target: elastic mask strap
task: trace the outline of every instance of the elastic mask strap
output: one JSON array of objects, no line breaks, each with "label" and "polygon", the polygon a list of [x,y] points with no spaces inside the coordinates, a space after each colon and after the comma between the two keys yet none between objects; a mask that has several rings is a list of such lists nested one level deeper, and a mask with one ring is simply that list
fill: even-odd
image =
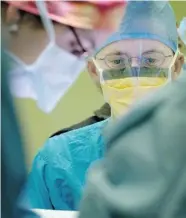
[{"label": "elastic mask strap", "polygon": [[179,49],[177,49],[177,50],[170,65],[168,75],[168,82],[171,81],[172,81],[172,68],[175,63],[177,57],[179,53]]},{"label": "elastic mask strap", "polygon": [[[83,56],[87,56],[89,55],[89,51],[84,47],[80,37],[76,31],[76,28],[71,26],[68,26],[68,27],[74,36],[76,40],[77,43],[81,49],[81,55],[79,56],[85,55]],[[90,44],[91,42],[92,48],[95,48],[95,43],[93,39],[91,37],[89,40]]]},{"label": "elastic mask strap", "polygon": [[50,41],[54,43],[55,43],[55,33],[53,25],[51,19],[49,18],[47,9],[46,4],[44,1],[45,0],[38,0],[40,1],[36,1],[36,4],[40,14],[43,24],[48,36]]},{"label": "elastic mask strap", "polygon": [[78,44],[82,50],[83,53],[87,52],[83,45],[82,44],[82,43],[74,27],[70,26],[68,26],[71,31],[75,37],[76,40]]}]

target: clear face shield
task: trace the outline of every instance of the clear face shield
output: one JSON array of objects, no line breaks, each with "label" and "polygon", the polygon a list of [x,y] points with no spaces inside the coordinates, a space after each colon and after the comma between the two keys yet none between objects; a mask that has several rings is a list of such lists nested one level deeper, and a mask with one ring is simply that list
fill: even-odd
[{"label": "clear face shield", "polygon": [[[101,85],[105,99],[111,106],[112,116],[117,117],[122,114],[129,110],[135,102],[148,94],[150,94],[159,88],[171,81],[172,75],[172,66],[173,66],[177,56],[177,51],[173,58],[171,53],[167,55],[157,51],[151,51],[143,52],[142,47],[142,43],[140,43],[138,55],[132,57],[126,53],[121,52],[116,54],[111,53],[102,58],[93,58],[93,61],[96,67],[99,74],[100,80]],[[172,60],[170,65],[166,66],[167,59]],[[102,65],[98,63],[104,62],[105,63]]]}]

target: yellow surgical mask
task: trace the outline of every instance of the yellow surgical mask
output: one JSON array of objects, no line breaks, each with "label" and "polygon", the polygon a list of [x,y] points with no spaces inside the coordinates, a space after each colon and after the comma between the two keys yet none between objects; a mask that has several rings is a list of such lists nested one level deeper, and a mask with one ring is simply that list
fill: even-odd
[{"label": "yellow surgical mask", "polygon": [[132,77],[128,78],[118,79],[112,80],[108,80],[101,84],[104,96],[106,101],[110,104],[111,110],[111,114],[112,118],[116,118],[128,112],[128,110],[132,107],[135,102],[148,94],[149,94],[153,92],[166,83],[166,79],[165,78],[155,77],[141,77],[139,78],[135,77]]}]

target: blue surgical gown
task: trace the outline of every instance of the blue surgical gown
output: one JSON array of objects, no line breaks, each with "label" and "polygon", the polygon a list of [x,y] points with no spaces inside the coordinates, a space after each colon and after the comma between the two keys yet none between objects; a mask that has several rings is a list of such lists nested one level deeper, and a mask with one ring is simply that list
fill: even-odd
[{"label": "blue surgical gown", "polygon": [[87,171],[91,164],[95,161],[103,157],[104,149],[103,130],[108,121],[106,120],[101,122],[65,133],[62,134],[49,139],[44,146],[35,157],[30,175],[21,199],[21,203],[32,208],[63,210],[77,210],[81,199],[83,189],[85,184]]}]

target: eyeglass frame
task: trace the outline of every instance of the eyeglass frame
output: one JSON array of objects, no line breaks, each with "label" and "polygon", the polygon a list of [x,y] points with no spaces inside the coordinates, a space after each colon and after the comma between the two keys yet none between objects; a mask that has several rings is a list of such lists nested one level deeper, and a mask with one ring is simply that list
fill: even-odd
[{"label": "eyeglass frame", "polygon": [[[96,60],[100,60],[104,61],[104,62],[110,69],[114,69],[114,66],[113,68],[109,66],[109,65],[106,60],[107,57],[113,55],[122,55],[120,56],[125,55],[128,57],[128,61],[129,65],[127,65],[131,67],[132,60],[131,62],[131,60],[135,58],[139,60],[139,57],[130,57],[126,54],[128,53],[116,53],[114,54],[108,54],[103,58],[99,58],[95,57]],[[164,59],[158,67],[157,65],[157,68],[161,66],[164,62],[166,58],[170,57],[174,57],[174,54],[170,55],[164,55],[163,53],[156,51],[149,51],[144,53],[140,56],[143,56],[143,54],[157,53],[161,54],[164,58]]]}]

